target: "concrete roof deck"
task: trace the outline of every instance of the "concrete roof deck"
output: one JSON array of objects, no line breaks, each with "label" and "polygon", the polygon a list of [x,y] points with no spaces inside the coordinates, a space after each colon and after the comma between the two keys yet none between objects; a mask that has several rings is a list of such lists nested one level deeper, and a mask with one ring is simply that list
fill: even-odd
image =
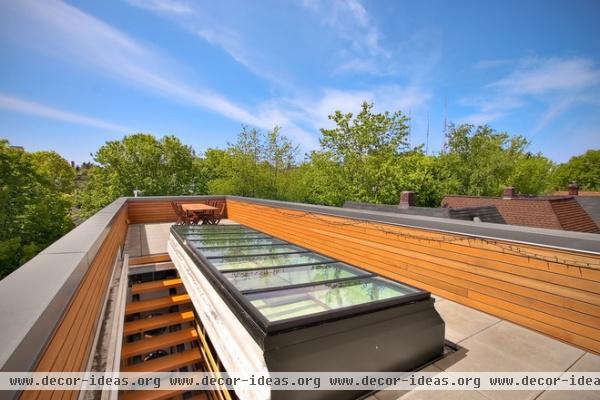
[{"label": "concrete roof deck", "polygon": [[[539,333],[436,295],[436,308],[446,323],[446,338],[460,345],[460,350],[424,369],[425,372],[480,372],[573,371],[600,372],[600,356],[594,354]],[[414,390],[409,392],[381,391],[371,396],[367,400],[422,399],[471,399],[475,400],[496,399],[524,400],[528,399],[551,400],[574,398],[585,400],[600,398],[598,392],[589,391],[583,392],[533,391],[420,391]],[[124,252],[134,256],[138,256],[165,253],[171,223],[130,224]],[[222,220],[224,224],[236,222],[229,220]]]},{"label": "concrete roof deck", "polygon": [[[167,244],[170,233],[170,227],[174,224],[171,222],[165,223],[135,224],[129,225],[124,247],[123,253],[127,254],[131,257],[145,256],[158,254],[167,253]],[[235,222],[224,218],[219,224],[235,224]]]}]

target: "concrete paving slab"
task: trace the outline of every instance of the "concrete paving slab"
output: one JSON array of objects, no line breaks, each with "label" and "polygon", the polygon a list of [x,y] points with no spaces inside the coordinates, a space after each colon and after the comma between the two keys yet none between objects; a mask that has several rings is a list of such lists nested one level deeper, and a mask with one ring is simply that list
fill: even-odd
[{"label": "concrete paving slab", "polygon": [[436,299],[435,307],[442,317],[446,324],[446,338],[451,341],[458,343],[492,326],[500,321],[500,319],[476,310],[448,300],[438,302]]},{"label": "concrete paving slab", "polygon": [[[488,400],[482,394],[475,391],[425,391],[414,390],[410,391],[382,391],[375,393],[375,397],[379,400],[447,400],[445,399],[454,400]],[[437,372],[442,373],[443,371],[433,365],[431,365],[421,371],[423,372]]]},{"label": "concrete paving slab", "polygon": [[[170,222],[166,223],[138,224],[129,225],[123,252],[128,254],[132,257],[166,253],[167,251],[167,244],[170,233],[170,227],[174,224]],[[236,224],[235,221],[224,219],[219,224]]]},{"label": "concrete paving slab", "polygon": [[140,229],[142,255],[147,255],[165,253],[167,252],[167,244],[170,233],[170,227],[174,224],[170,223],[157,223],[153,224],[143,224]]},{"label": "concrete paving slab", "polygon": [[[535,371],[539,372],[550,371],[565,371],[570,367],[583,355],[585,351],[506,321],[501,321],[493,326],[480,332],[461,342],[463,349],[434,364],[439,368],[451,372],[477,372],[510,371],[514,372],[525,371]],[[509,400],[532,399],[539,395],[542,391],[484,391],[483,394],[490,399],[505,399]]]},{"label": "concrete paving slab", "polygon": [[[589,400],[600,400],[600,390],[594,391],[545,391],[535,400],[559,400],[566,399]],[[567,375],[571,372],[600,372],[600,356],[589,353],[585,353],[565,374]]]}]

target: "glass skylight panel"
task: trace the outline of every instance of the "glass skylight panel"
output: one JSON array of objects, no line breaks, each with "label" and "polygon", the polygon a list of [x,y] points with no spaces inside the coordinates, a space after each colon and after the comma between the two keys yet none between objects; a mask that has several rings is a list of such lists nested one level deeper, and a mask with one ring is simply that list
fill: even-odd
[{"label": "glass skylight panel", "polygon": [[182,232],[183,235],[188,236],[211,237],[232,236],[236,236],[255,235],[262,233],[252,230],[235,230],[229,231],[225,230],[219,231],[203,231],[199,230],[197,231],[190,231]]},{"label": "glass skylight panel", "polygon": [[249,256],[252,255],[264,255],[279,254],[292,253],[307,252],[307,250],[301,248],[293,245],[284,244],[284,245],[262,246],[226,247],[218,247],[202,249],[202,253],[206,258],[225,257]]},{"label": "glass skylight panel", "polygon": [[218,234],[202,235],[198,235],[194,233],[190,234],[186,234],[182,235],[188,240],[191,241],[224,240],[231,239],[235,240],[240,239],[268,238],[272,236],[257,232],[249,232],[247,233]]},{"label": "glass skylight panel", "polygon": [[223,258],[217,258],[209,260],[218,270],[233,270],[254,269],[304,264],[312,264],[335,261],[327,257],[312,253],[301,253],[297,254],[274,255],[264,256],[241,257]]},{"label": "glass skylight panel", "polygon": [[419,291],[409,287],[383,278],[373,277],[374,278],[359,279],[327,284],[289,289],[278,290],[245,295],[248,301],[262,313],[265,318],[271,322],[304,316],[349,307],[363,305],[380,301],[403,297],[407,295],[419,293]]},{"label": "glass skylight panel", "polygon": [[340,279],[345,279],[370,275],[370,273],[351,266],[346,264],[337,262],[337,263],[322,264],[306,266],[278,268],[274,269],[245,271],[228,272],[222,274],[240,291],[267,289],[291,285],[315,283]]},{"label": "glass skylight panel", "polygon": [[232,237],[210,238],[186,237],[187,241],[194,247],[204,249],[209,248],[231,246],[256,246],[271,245],[284,244],[287,242],[270,237],[266,235],[253,235],[249,237]]},{"label": "glass skylight panel", "polygon": [[256,232],[256,231],[250,228],[244,226],[238,225],[185,225],[183,226],[179,226],[175,229],[183,233],[224,233],[241,232],[245,232],[249,231]]}]

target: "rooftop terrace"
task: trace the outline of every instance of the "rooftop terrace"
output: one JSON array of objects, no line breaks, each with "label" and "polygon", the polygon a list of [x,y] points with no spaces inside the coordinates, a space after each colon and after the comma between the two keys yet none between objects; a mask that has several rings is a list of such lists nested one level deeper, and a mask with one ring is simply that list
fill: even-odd
[{"label": "rooftop terrace", "polygon": [[[209,198],[226,202],[229,219],[318,252],[429,291],[435,295],[437,309],[446,322],[446,338],[461,345],[459,351],[427,368],[431,371],[600,371],[600,272],[600,235],[481,223],[363,210],[355,210],[225,196]],[[137,265],[168,262],[167,244],[170,226],[176,219],[169,202],[174,198],[120,198],[61,239],[0,283],[0,320],[16,322],[0,325],[0,337],[5,338],[0,351],[2,371],[76,371],[90,369],[96,348],[112,277],[125,259],[132,269]],[[560,393],[500,392],[419,392],[401,393],[385,391],[374,395],[376,399],[407,398],[535,398],[546,399],[559,398]],[[175,198],[181,201],[202,201],[210,197]]]}]

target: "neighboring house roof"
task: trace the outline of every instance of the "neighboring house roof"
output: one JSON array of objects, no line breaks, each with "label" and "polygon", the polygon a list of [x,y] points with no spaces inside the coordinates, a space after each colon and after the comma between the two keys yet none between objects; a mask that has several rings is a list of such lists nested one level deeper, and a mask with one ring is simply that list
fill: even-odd
[{"label": "neighboring house roof", "polygon": [[442,202],[442,207],[450,209],[483,206],[495,206],[507,224],[516,225],[594,233],[600,233],[600,228],[574,197],[555,196],[541,197],[516,197],[510,198],[467,196],[445,196]]},{"label": "neighboring house roof", "polygon": [[[600,228],[600,194],[597,196],[576,196],[575,198],[581,206]],[[594,193],[600,193],[599,191]]]},{"label": "neighboring house roof", "polygon": [[[579,203],[591,218],[595,221],[596,225],[600,226],[600,191],[579,191],[578,188],[574,197]],[[571,194],[567,191],[558,191],[553,193],[554,195],[563,196],[574,196]]]},{"label": "neighboring house roof", "polygon": [[455,219],[473,221],[476,216],[482,222],[506,224],[504,219],[495,206],[481,206],[461,208],[438,208],[418,207],[412,206],[403,208],[396,205],[388,205],[356,202],[346,201],[342,207],[349,208],[403,214]]}]

